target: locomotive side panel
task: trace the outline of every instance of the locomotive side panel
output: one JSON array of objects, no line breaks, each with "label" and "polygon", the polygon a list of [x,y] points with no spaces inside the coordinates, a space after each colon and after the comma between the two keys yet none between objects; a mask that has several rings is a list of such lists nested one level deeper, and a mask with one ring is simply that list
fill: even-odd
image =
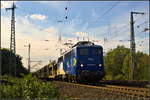
[{"label": "locomotive side panel", "polygon": [[63,64],[66,74],[70,75],[74,75],[75,77],[76,73],[76,55],[74,54],[76,54],[74,49],[64,55],[64,59]]}]

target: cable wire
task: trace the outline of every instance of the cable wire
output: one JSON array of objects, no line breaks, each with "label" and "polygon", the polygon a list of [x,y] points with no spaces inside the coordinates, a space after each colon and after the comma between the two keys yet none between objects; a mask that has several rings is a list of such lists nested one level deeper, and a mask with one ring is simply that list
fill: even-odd
[{"label": "cable wire", "polygon": [[99,18],[101,18],[108,13],[121,2],[119,1],[117,2],[113,5],[111,5],[113,6],[108,9],[100,16],[94,21],[88,23],[88,25],[86,29],[87,29],[91,26],[90,25],[99,21]]}]

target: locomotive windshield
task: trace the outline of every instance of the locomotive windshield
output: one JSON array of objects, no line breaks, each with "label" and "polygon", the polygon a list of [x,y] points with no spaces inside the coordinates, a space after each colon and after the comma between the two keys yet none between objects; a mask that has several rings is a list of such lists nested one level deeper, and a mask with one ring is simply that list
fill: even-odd
[{"label": "locomotive windshield", "polygon": [[84,65],[85,64],[91,64],[88,66],[92,66],[92,64],[101,64],[102,62],[102,60],[101,60],[103,56],[102,53],[102,48],[97,46],[98,47],[92,47],[88,46],[90,47],[79,47],[78,50],[78,55],[77,53],[79,63]]},{"label": "locomotive windshield", "polygon": [[101,54],[101,50],[98,48],[82,48],[79,50],[79,54],[82,56],[83,55],[100,55]]},{"label": "locomotive windshield", "polygon": [[80,49],[80,55],[88,55],[89,51],[88,49]]},{"label": "locomotive windshield", "polygon": [[92,49],[92,55],[100,55],[101,53],[100,49],[96,48],[94,49]]}]

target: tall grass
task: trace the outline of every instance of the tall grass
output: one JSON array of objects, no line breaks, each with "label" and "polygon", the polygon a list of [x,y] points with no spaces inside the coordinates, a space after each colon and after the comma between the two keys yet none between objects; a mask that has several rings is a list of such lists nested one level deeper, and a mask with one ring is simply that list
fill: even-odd
[{"label": "tall grass", "polygon": [[1,84],[0,87],[0,98],[9,98],[7,99],[14,98],[21,98],[25,99],[25,98],[27,99],[32,98],[30,99],[37,98],[46,98],[44,99],[51,98],[58,98],[59,96],[59,94],[58,89],[52,86],[51,83],[47,82],[44,82],[38,79],[34,76],[33,76],[30,74],[26,76],[23,77],[25,78],[19,78],[21,79],[16,78],[12,78],[12,77],[7,78],[9,82],[13,83],[11,84]]}]

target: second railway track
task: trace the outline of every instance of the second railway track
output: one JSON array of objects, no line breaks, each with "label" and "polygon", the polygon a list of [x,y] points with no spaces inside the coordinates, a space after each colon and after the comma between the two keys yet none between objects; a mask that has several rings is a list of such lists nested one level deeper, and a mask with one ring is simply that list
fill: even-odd
[{"label": "second railway track", "polygon": [[[81,91],[80,88],[85,88],[94,89],[98,90],[97,95],[98,93],[99,97],[108,98],[117,98],[132,99],[139,99],[148,100],[150,98],[149,91],[147,88],[139,88],[135,87],[119,86],[110,85],[98,86],[87,85],[83,84],[71,83],[65,82],[55,81],[52,83],[63,84],[64,88],[65,86],[69,86],[68,88],[70,87],[71,89],[72,86],[76,88],[76,89],[79,88],[78,92],[79,91]],[[72,91],[74,91],[73,88]],[[89,92],[91,91],[86,91]],[[61,88],[63,88],[62,86]],[[71,91],[70,92],[71,94]]]}]

